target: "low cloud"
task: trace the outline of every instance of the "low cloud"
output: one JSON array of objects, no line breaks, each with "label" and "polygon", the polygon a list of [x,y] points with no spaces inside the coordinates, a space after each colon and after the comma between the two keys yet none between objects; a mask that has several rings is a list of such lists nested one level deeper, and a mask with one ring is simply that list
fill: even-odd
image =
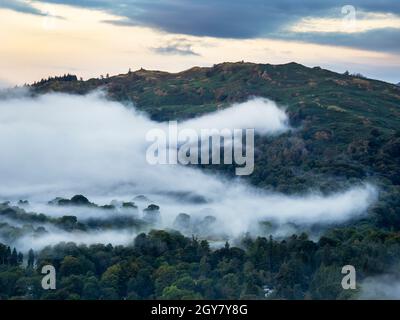
[{"label": "low cloud", "polygon": [[220,130],[227,128],[240,128],[245,129],[250,128],[255,129],[256,132],[263,135],[274,135],[282,133],[289,130],[289,119],[283,108],[277,106],[276,103],[270,100],[262,98],[255,98],[243,103],[237,103],[228,108],[215,113],[208,114],[185,122],[181,124],[181,127],[191,128],[199,131],[203,128],[214,128]]},{"label": "low cloud", "polygon": [[[142,194],[161,207],[162,227],[171,227],[177,214],[183,212],[191,215],[194,221],[212,215],[218,219],[214,230],[231,238],[248,231],[259,233],[258,223],[262,221],[276,224],[284,229],[290,223],[306,226],[315,224],[324,225],[341,222],[362,216],[376,199],[377,190],[369,184],[355,186],[348,190],[328,196],[312,192],[304,196],[292,196],[260,190],[246,184],[241,180],[224,178],[205,173],[200,170],[178,165],[148,165],[145,155],[149,143],[145,141],[146,132],[155,128],[167,130],[167,124],[154,122],[132,107],[128,108],[119,103],[106,100],[100,92],[83,96],[61,94],[48,94],[33,98],[24,96],[0,100],[0,176],[2,182],[0,186],[0,200],[28,199],[31,204],[30,211],[42,212],[54,216],[73,214],[79,218],[100,217],[108,212],[103,210],[56,209],[45,204],[55,196],[70,197],[75,194],[84,194],[92,201],[99,204],[108,204],[114,199],[128,201]],[[206,128],[254,128],[261,134],[277,135],[290,129],[284,109],[269,100],[258,98],[223,110],[181,123],[182,127],[197,129]],[[64,234],[56,237],[49,235],[39,241],[68,241],[68,239],[90,243],[102,240],[100,235],[94,234],[77,237]],[[130,241],[132,234],[127,230],[116,241]],[[139,204],[141,210],[149,204]]]},{"label": "low cloud", "polygon": [[132,243],[137,234],[128,230],[93,232],[69,232],[58,230],[57,231],[48,233],[39,237],[37,236],[25,236],[19,239],[13,245],[23,252],[27,252],[31,249],[40,250],[49,245],[57,244],[63,242],[73,242],[79,245],[80,244],[90,245],[99,243],[117,245],[128,245]]},{"label": "low cloud", "polygon": [[383,276],[371,277],[365,279],[361,285],[361,290],[360,299],[365,300],[400,300],[400,279],[398,275],[392,275],[388,274]]},{"label": "low cloud", "polygon": [[[8,138],[0,140],[1,155],[0,172],[3,183],[0,187],[0,194],[4,197],[12,197],[16,195],[53,194],[69,190],[96,191],[103,192],[112,186],[137,185],[138,192],[165,191],[182,191],[197,192],[198,186],[187,178],[203,182],[201,186],[220,184],[219,180],[192,169],[178,166],[152,166],[147,164],[145,156],[149,144],[145,138],[147,131],[157,128],[167,132],[167,124],[154,122],[133,108],[127,108],[119,103],[107,101],[101,94],[92,94],[85,96],[76,96],[60,94],[49,94],[35,98],[25,97],[8,99],[0,101],[0,135]],[[287,125],[287,115],[271,101],[256,99],[249,102],[215,113],[181,123],[180,127],[205,128],[253,128],[264,133],[280,133],[289,129]],[[172,177],[176,182],[173,186],[169,185]]]}]

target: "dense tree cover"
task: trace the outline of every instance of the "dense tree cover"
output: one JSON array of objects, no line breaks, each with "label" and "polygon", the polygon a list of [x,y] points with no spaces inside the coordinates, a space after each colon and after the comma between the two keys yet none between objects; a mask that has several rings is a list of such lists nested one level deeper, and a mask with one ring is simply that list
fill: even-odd
[{"label": "dense tree cover", "polygon": [[74,75],[69,74],[65,74],[62,76],[49,77],[46,79],[42,79],[38,82],[35,82],[35,85],[42,85],[56,81],[76,81],[78,80],[76,76]]},{"label": "dense tree cover", "polygon": [[[400,265],[400,233],[358,228],[332,229],[316,242],[309,239],[306,234],[296,235],[280,240],[262,237],[256,238],[244,237],[240,243],[234,247],[226,243],[224,247],[212,250],[208,241],[185,237],[179,233],[154,230],[147,234],[139,234],[130,246],[116,246],[99,244],[89,246],[70,243],[61,243],[52,247],[47,247],[37,253],[29,252],[27,262],[22,267],[21,262],[22,257],[14,250],[5,246],[0,247],[0,283],[0,298],[6,299],[195,299],[265,299],[265,288],[272,290],[267,299],[349,299],[357,297],[358,291],[344,291],[341,286],[341,268],[349,263],[356,267],[358,284],[363,278],[383,273],[391,267]],[[41,289],[40,283],[42,276],[40,272],[42,265],[52,264],[57,269],[57,289],[48,291]]]},{"label": "dense tree cover", "polygon": [[17,266],[23,263],[23,257],[22,253],[18,253],[15,247],[12,251],[10,247],[3,244],[0,244],[0,265],[13,266]]}]

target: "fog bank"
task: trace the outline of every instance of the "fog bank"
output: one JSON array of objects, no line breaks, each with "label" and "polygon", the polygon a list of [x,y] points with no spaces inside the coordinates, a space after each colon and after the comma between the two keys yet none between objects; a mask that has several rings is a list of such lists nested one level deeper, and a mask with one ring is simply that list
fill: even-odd
[{"label": "fog bank", "polygon": [[[178,213],[184,212],[200,219],[210,214],[217,218],[216,230],[224,234],[236,236],[248,231],[257,232],[259,220],[280,224],[293,223],[304,225],[337,223],[361,216],[376,199],[377,191],[372,185],[364,184],[329,196],[313,193],[299,197],[267,192],[247,185],[240,180],[222,178],[206,174],[199,170],[179,165],[148,165],[145,156],[149,143],[145,138],[147,132],[155,128],[167,130],[167,124],[152,121],[144,114],[132,107],[128,108],[119,103],[106,100],[100,92],[83,96],[60,94],[48,94],[34,98],[23,96],[0,100],[0,176],[2,182],[0,186],[0,200],[28,199],[31,203],[30,210],[54,216],[73,214],[81,218],[104,215],[104,211],[57,208],[46,205],[47,201],[57,196],[70,197],[75,194],[84,194],[97,204],[107,204],[113,199],[129,201],[141,193],[161,207],[162,227],[170,227]],[[285,111],[272,101],[258,98],[240,104],[236,104],[230,108],[183,122],[178,126],[198,130],[204,128],[256,129],[260,134],[276,135],[290,129]],[[70,239],[84,242],[101,241],[101,236],[76,237],[71,235]],[[68,240],[68,235],[47,236],[39,241],[53,241]],[[126,242],[132,235],[128,232],[115,236],[116,243]],[[102,238],[108,242],[112,237]]]}]

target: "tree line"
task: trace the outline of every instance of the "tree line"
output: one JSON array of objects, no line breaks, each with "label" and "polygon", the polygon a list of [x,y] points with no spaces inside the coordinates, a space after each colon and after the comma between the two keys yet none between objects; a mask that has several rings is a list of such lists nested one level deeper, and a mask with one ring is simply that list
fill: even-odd
[{"label": "tree line", "polygon": [[[227,242],[223,247],[211,250],[209,241],[185,237],[179,233],[156,230],[138,235],[129,246],[116,246],[101,244],[86,246],[73,243],[63,243],[45,248],[35,253],[31,250],[25,260],[17,250],[3,245],[0,246],[0,299],[195,299],[349,299],[356,298],[362,288],[361,284],[357,290],[344,290],[341,286],[341,268],[345,265],[354,265],[357,271],[357,280],[359,284],[367,277],[382,274],[400,263],[400,233],[368,228],[351,227],[330,230],[317,241],[310,240],[307,234],[295,235],[282,239],[246,236],[233,247]],[[57,272],[57,289],[46,291],[41,288],[42,266],[52,264]]]}]

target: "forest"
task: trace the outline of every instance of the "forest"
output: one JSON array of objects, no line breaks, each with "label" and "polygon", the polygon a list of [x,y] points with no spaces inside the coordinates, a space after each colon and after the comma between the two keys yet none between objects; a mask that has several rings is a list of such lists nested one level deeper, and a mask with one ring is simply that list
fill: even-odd
[{"label": "forest", "polygon": [[[362,286],[355,290],[344,290],[341,286],[342,275],[340,271],[343,265],[350,263],[362,267],[357,269],[357,278],[361,284],[363,279],[380,274],[391,268],[398,268],[400,261],[400,234],[393,232],[385,232],[369,228],[353,228],[349,227],[330,230],[316,242],[309,239],[307,234],[294,235],[284,240],[278,241],[271,237],[244,237],[237,246],[231,246],[228,242],[221,248],[213,250],[206,240],[185,237],[178,232],[157,230],[138,235],[129,246],[116,246],[101,244],[88,246],[65,243],[49,246],[38,252],[30,251],[26,258],[27,264],[22,265],[23,257],[21,253],[4,245],[0,245],[0,298],[5,299],[222,299],[355,299],[360,293]],[[44,291],[40,285],[43,276],[40,272],[42,266],[49,264],[57,268],[57,290]]]}]

